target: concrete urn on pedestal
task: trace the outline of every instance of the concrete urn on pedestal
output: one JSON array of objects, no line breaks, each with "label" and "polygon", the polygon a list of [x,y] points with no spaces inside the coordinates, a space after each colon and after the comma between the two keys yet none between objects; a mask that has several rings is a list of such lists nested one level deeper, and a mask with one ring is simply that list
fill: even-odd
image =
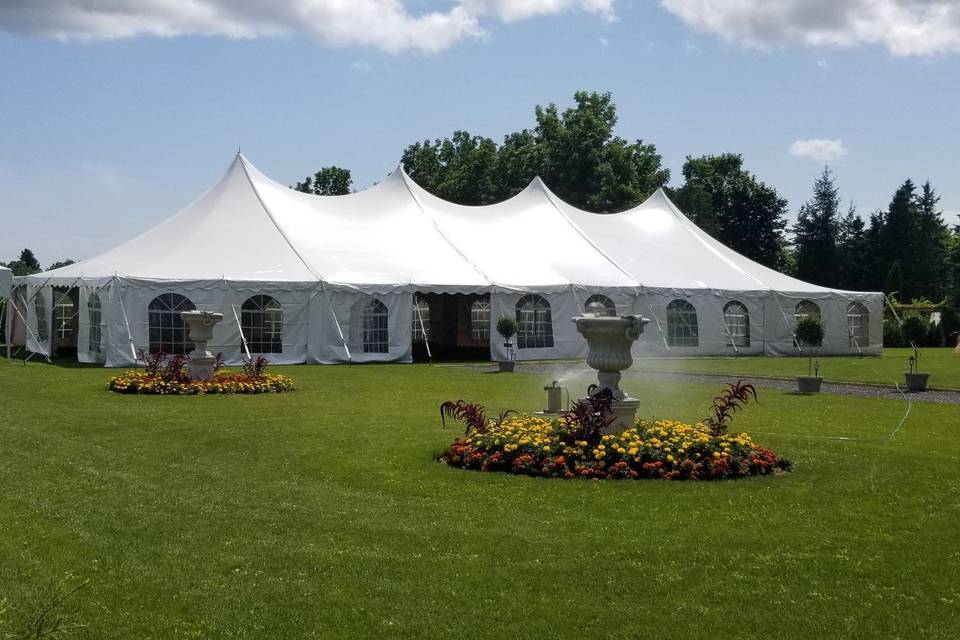
[{"label": "concrete urn on pedestal", "polygon": [[189,329],[189,340],[194,343],[195,349],[189,354],[190,358],[187,364],[188,373],[191,381],[210,381],[213,377],[216,357],[207,350],[207,344],[213,336],[213,327],[223,319],[223,314],[205,311],[194,310],[181,312],[181,318],[187,325]]},{"label": "concrete urn on pedestal", "polygon": [[610,389],[614,399],[610,407],[616,419],[607,428],[611,431],[621,431],[634,425],[639,401],[627,395],[619,386],[623,370],[628,369],[632,364],[631,346],[640,336],[649,320],[638,315],[629,315],[617,317],[584,315],[573,319],[578,331],[587,340],[588,348],[587,365],[598,371],[598,387]]}]

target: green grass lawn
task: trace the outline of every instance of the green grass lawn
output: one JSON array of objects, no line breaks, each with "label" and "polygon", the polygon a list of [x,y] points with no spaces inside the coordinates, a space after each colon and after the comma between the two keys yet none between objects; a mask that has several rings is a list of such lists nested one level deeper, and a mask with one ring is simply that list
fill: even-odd
[{"label": "green grass lawn", "polygon": [[[960,412],[956,406],[918,404],[894,441],[886,439],[905,411],[901,402],[823,395],[804,397],[767,390],[734,424],[797,464],[794,474],[716,483],[561,481],[453,470],[431,460],[458,431],[440,432],[437,405],[442,399],[470,398],[496,408],[536,409],[541,402],[543,377],[424,366],[289,367],[300,388],[287,396],[135,397],[106,393],[109,370],[0,362],[0,638],[17,637],[46,604],[52,584],[90,582],[61,607],[86,626],[76,637],[128,638],[955,638],[960,625]],[[698,419],[717,388],[678,383],[637,390],[647,416]]]},{"label": "green grass lawn", "polygon": [[[783,357],[746,356],[738,357],[638,359],[635,366],[649,370],[754,375],[781,377],[793,377],[807,374],[808,359],[804,357]],[[905,372],[909,370],[907,359],[912,353],[912,349],[898,349],[886,348],[881,356],[863,357],[819,357],[821,364],[821,374],[826,380],[891,384],[898,383],[903,386]],[[931,374],[929,383],[931,387],[960,388],[960,355],[951,348],[925,348],[920,350],[921,371]]]}]

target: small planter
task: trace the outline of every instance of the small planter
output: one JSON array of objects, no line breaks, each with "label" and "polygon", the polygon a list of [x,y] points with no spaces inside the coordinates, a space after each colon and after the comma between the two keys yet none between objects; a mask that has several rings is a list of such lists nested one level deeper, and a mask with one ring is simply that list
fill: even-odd
[{"label": "small planter", "polygon": [[508,361],[498,361],[499,368],[499,372],[513,372],[515,368],[516,361],[510,360]]},{"label": "small planter", "polygon": [[929,375],[929,373],[905,373],[906,386],[910,392],[926,392]]},{"label": "small planter", "polygon": [[817,393],[821,390],[822,377],[806,376],[798,376],[797,378],[798,388],[798,392],[806,394]]}]

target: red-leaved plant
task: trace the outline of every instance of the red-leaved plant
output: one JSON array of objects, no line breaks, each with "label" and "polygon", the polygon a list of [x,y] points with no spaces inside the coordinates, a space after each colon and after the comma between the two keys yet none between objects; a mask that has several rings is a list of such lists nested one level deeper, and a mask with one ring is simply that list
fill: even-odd
[{"label": "red-leaved plant", "polygon": [[147,375],[160,379],[166,382],[178,382],[183,380],[186,375],[185,369],[189,356],[185,354],[177,354],[170,356],[162,352],[156,352],[148,353],[141,349],[138,353],[137,358],[144,363],[144,370]]},{"label": "red-leaved plant", "polygon": [[600,443],[604,429],[610,425],[616,418],[611,411],[611,405],[614,399],[612,392],[608,387],[600,388],[595,383],[587,387],[587,397],[585,401],[577,402],[563,417],[567,420],[570,427],[568,444],[580,440],[586,441],[592,447]]},{"label": "red-leaved plant", "polygon": [[261,378],[264,374],[269,363],[268,359],[261,355],[256,358],[244,358],[242,362],[242,368],[245,374],[252,378],[257,379]]},{"label": "red-leaved plant", "polygon": [[[484,433],[488,430],[488,423],[486,417],[485,409],[481,404],[467,403],[461,399],[456,401],[445,401],[440,406],[440,412],[442,424],[442,428],[445,428],[445,418],[449,417],[465,424],[465,435],[469,435],[471,432]],[[499,425],[509,415],[516,412],[512,410],[507,410],[499,413],[494,425]]]},{"label": "red-leaved plant", "polygon": [[747,404],[752,396],[754,402],[758,403],[756,388],[751,384],[739,380],[735,383],[728,383],[727,388],[714,398],[711,408],[712,414],[702,420],[712,435],[721,436],[727,433],[729,423],[732,419],[735,412]]}]

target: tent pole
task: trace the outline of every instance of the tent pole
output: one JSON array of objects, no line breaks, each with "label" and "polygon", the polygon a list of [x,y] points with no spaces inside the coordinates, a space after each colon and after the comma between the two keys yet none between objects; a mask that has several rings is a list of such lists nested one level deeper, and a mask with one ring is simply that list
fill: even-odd
[{"label": "tent pole", "polygon": [[728,325],[726,321],[725,315],[721,310],[721,322],[724,328],[731,345],[734,349],[736,354],[739,355],[740,351],[733,337]]},{"label": "tent pole", "polygon": [[777,294],[775,290],[771,289],[770,291],[775,303],[776,303],[780,312],[784,319],[787,326],[792,329],[793,342],[799,353],[803,353],[803,350],[796,338],[796,329],[790,321],[784,311],[777,298]]},{"label": "tent pole", "polygon": [[6,351],[6,356],[8,360],[11,360],[11,327],[10,314],[7,308],[9,302],[5,299],[0,302],[0,311],[2,311],[4,322],[4,332]]},{"label": "tent pole", "polygon": [[[42,344],[37,335],[30,326],[26,319],[17,307],[16,305],[11,305],[23,322],[25,327],[41,349],[41,353],[45,356],[48,362],[51,362],[51,358],[48,352],[44,350]],[[23,363],[25,363],[30,360],[35,353],[31,352]]]},{"label": "tent pole", "polygon": [[130,328],[128,318],[123,300],[123,288],[119,284],[119,279],[115,276],[115,280],[118,284],[118,298],[127,334],[132,356],[135,364],[137,360],[137,357],[135,345]]},{"label": "tent pole", "polygon": [[419,307],[417,295],[414,295],[414,309],[418,317],[418,321],[420,325],[421,331],[424,337],[424,342],[428,357],[429,362],[432,363],[432,355],[429,343],[429,337],[423,321],[422,315]]},{"label": "tent pole", "polygon": [[332,317],[335,323],[338,333],[346,354],[348,362],[352,364],[352,357],[346,340],[332,304],[329,294],[322,279],[320,281],[321,290],[324,294]]},{"label": "tent pole", "polygon": [[249,361],[252,358],[247,341],[244,335],[243,329],[234,304],[231,304],[231,306],[240,334],[242,345]]},{"label": "tent pole", "polygon": [[[889,298],[886,293],[883,293],[885,302],[893,314],[893,315],[902,331],[903,325],[903,321],[897,312]],[[909,340],[912,349],[916,350],[917,348],[913,340]]]}]

